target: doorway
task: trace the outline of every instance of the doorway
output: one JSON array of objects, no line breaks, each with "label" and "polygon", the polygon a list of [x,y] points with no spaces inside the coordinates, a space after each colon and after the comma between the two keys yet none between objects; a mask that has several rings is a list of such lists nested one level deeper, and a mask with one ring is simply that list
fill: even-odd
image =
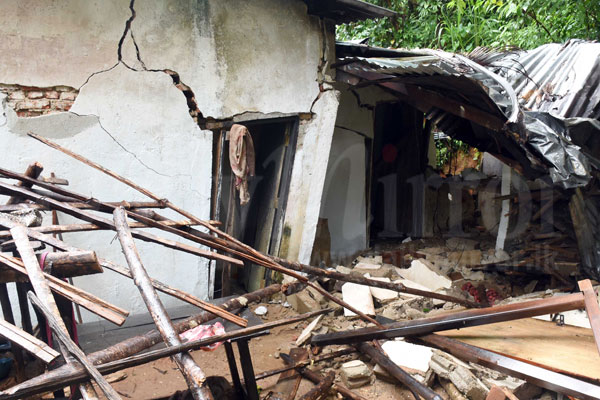
[{"label": "doorway", "polygon": [[[214,170],[212,218],[223,222],[221,229],[246,244],[266,254],[278,255],[285,212],[296,143],[298,123],[298,118],[275,119],[241,122],[240,124],[247,127],[253,140],[255,152],[255,176],[249,178],[248,187],[250,199],[246,205],[240,205],[239,194],[235,187],[229,160],[229,142],[227,136],[228,129],[220,129],[214,143]],[[254,291],[269,284],[272,278],[271,271],[247,261],[242,269],[218,260],[215,268],[214,297],[225,297],[237,291]]]}]

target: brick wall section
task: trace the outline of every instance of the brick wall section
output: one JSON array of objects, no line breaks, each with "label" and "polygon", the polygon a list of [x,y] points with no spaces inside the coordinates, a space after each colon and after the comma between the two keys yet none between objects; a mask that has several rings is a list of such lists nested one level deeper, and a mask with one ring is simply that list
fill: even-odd
[{"label": "brick wall section", "polygon": [[8,95],[7,102],[8,106],[14,109],[19,117],[32,117],[61,112],[68,111],[74,102],[78,94],[78,90],[74,88],[66,86],[59,86],[43,88],[37,87],[29,87],[18,85],[12,85],[0,84],[0,92],[4,93]]}]

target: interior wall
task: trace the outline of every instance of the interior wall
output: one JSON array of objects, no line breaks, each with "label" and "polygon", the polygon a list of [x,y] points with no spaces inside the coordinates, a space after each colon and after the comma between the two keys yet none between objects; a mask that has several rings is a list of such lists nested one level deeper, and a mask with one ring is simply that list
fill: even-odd
[{"label": "interior wall", "polygon": [[320,214],[320,218],[326,219],[330,237],[330,258],[333,263],[343,263],[344,259],[367,247],[366,198],[366,156],[365,137],[352,131],[336,128],[334,132],[327,169],[327,175]]},{"label": "interior wall", "polygon": [[[321,247],[329,247],[329,257],[332,263],[345,263],[356,253],[368,247],[368,227],[367,198],[368,172],[370,168],[370,146],[374,133],[374,108],[377,103],[397,100],[392,96],[378,87],[368,87],[357,89],[347,87],[340,91],[340,102],[335,123],[335,129],[329,154],[322,202],[319,216],[322,227],[327,222],[328,233],[321,229],[322,235],[330,235],[324,246],[321,238],[317,237],[315,241],[316,253],[320,253]],[[312,257],[318,262],[325,261]]]}]

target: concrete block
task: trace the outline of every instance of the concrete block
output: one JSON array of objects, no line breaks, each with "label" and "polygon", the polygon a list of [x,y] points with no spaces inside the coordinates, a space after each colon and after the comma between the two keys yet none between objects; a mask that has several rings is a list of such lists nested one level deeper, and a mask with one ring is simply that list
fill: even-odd
[{"label": "concrete block", "polygon": [[341,376],[344,383],[349,389],[354,389],[365,385],[371,383],[372,372],[367,365],[363,362],[359,360],[352,360],[341,365]]},{"label": "concrete block", "polygon": [[[342,286],[342,293],[344,302],[345,302],[367,315],[375,315],[375,311],[372,297],[370,289],[368,286],[360,285],[348,282]],[[356,314],[348,309],[344,309],[344,316],[355,316]]]},{"label": "concrete block", "polygon": [[440,275],[433,271],[433,266],[427,261],[422,259],[412,260],[410,269],[397,269],[398,274],[404,278],[423,286],[432,291],[445,288],[450,288],[452,284],[451,280],[444,276]]},{"label": "concrete block", "polygon": [[458,390],[469,398],[475,400],[485,400],[488,389],[470,370],[468,365],[453,357],[443,352],[435,350],[430,362],[430,366],[436,374],[451,381],[458,389]]},{"label": "concrete block", "polygon": [[336,266],[335,270],[340,273],[346,274],[350,274],[352,271],[352,269],[341,265],[337,265],[339,266]]},{"label": "concrete block", "polygon": [[300,314],[309,312],[321,309],[319,303],[309,294],[307,290],[304,290],[300,292],[289,296],[288,295],[286,300],[291,306],[295,310]]},{"label": "concrete block", "polygon": [[429,364],[432,358],[433,352],[431,348],[425,346],[413,344],[400,340],[386,341],[382,346],[383,349],[391,360],[397,365],[401,367],[416,371],[424,376],[430,368]]},{"label": "concrete block", "polygon": [[357,263],[376,264],[383,264],[382,256],[380,255],[378,256],[374,256],[366,257],[360,256],[356,259]]},{"label": "concrete block", "polygon": [[[370,287],[371,295],[381,303],[390,302],[388,301],[394,300],[398,298],[398,292],[392,290],[379,288],[375,287]],[[383,282],[391,282],[390,278],[384,277],[372,277],[368,274],[365,274],[365,277],[375,280]]]}]

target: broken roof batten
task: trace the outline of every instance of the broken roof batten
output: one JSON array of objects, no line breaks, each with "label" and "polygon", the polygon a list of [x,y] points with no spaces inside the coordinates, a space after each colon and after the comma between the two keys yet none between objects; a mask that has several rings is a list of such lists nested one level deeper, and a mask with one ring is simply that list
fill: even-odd
[{"label": "broken roof batten", "polygon": [[345,23],[369,19],[388,17],[396,15],[397,13],[389,9],[360,0],[302,0],[308,5],[308,13],[331,19],[337,23]]}]

